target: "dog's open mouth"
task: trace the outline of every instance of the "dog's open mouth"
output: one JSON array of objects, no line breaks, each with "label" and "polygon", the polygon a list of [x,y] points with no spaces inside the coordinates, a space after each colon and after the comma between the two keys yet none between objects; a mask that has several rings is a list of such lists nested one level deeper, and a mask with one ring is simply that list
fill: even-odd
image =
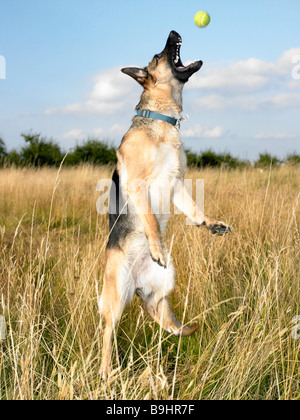
[{"label": "dog's open mouth", "polygon": [[180,51],[182,43],[182,41],[181,37],[179,37],[176,44],[176,48],[173,54],[173,62],[177,69],[184,69],[184,67],[181,60],[180,55]]},{"label": "dog's open mouth", "polygon": [[187,82],[190,77],[202,67],[203,61],[197,61],[186,66],[183,65],[180,55],[180,51],[182,43],[182,39],[178,33],[173,30],[170,34],[164,51],[167,53],[169,63],[176,78],[184,83]]}]

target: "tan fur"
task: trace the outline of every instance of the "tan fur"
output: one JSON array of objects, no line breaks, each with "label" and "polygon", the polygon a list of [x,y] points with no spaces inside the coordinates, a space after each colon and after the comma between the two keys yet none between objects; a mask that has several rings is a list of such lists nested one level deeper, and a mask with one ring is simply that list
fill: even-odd
[{"label": "tan fur", "polygon": [[101,298],[100,309],[106,323],[103,339],[102,360],[102,375],[106,377],[109,372],[111,361],[112,339],[113,331],[120,318],[125,305],[122,301],[122,296],[120,296],[118,289],[118,284],[117,280],[120,274],[125,257],[124,253],[122,251],[114,250],[112,251],[107,251],[106,260],[107,260],[104,281],[105,286]]}]

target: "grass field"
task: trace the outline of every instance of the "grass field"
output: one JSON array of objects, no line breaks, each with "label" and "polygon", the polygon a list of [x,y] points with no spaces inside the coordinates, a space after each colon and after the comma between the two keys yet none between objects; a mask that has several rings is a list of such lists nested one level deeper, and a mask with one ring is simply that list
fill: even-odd
[{"label": "grass field", "polygon": [[114,370],[108,381],[103,382],[99,375],[103,329],[96,304],[103,282],[105,248],[108,232],[107,218],[96,213],[96,201],[99,194],[96,190],[97,180],[111,176],[111,168],[84,167],[61,170],[59,175],[55,169],[0,169],[0,313],[6,320],[6,339],[0,342],[0,399],[283,399],[300,399],[300,377],[299,366],[300,342],[295,317],[300,314],[300,167],[290,167],[261,171],[250,169],[232,171],[218,170],[188,171],[187,178],[205,178],[205,212],[210,216],[231,224],[234,232],[224,238],[214,237],[207,231],[186,225],[184,216],[172,216],[166,236],[168,245],[174,238],[172,254],[177,271],[177,288],[171,299],[172,308],[181,321],[198,321],[201,329],[189,338],[170,337],[143,313],[137,296],[125,311],[116,334],[113,358]]}]

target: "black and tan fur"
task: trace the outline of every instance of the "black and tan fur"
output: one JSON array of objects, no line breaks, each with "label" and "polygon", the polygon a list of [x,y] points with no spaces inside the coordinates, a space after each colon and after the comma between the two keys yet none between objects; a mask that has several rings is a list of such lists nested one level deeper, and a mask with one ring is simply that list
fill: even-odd
[{"label": "black and tan fur", "polygon": [[[115,214],[110,214],[110,235],[106,252],[107,261],[103,289],[98,305],[106,323],[104,332],[101,371],[104,378],[110,372],[113,331],[121,316],[125,306],[137,294],[143,302],[143,307],[162,328],[171,334],[187,336],[198,330],[198,325],[182,326],[173,313],[169,305],[168,296],[175,288],[175,273],[172,261],[161,239],[170,216],[162,211],[153,212],[153,207],[161,209],[164,200],[172,200],[176,207],[189,217],[195,225],[205,227],[218,234],[230,232],[229,226],[205,216],[186,192],[182,182],[186,168],[186,158],[180,137],[180,132],[175,126],[163,121],[135,116],[129,130],[124,136],[121,144],[117,151],[118,163],[113,178],[117,193],[117,209],[121,209],[128,204],[134,210],[124,214],[120,211]],[[200,69],[202,65],[201,60],[184,67],[180,58],[181,37],[172,30],[163,53],[154,56],[147,68],[126,68],[121,71],[134,78],[144,88],[137,110],[148,110],[176,118],[182,113],[182,88],[191,75]]]}]

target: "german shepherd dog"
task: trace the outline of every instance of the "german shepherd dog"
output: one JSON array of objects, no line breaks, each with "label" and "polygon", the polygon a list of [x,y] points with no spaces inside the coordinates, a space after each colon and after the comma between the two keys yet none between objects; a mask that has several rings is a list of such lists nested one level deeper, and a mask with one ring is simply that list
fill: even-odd
[{"label": "german shepherd dog", "polygon": [[[182,89],[189,78],[203,66],[200,60],[185,67],[180,59],[181,38],[179,34],[172,30],[162,53],[155,55],[147,68],[123,68],[122,72],[132,77],[144,88],[137,108],[137,113],[129,130],[124,136],[117,152],[117,168],[113,175],[114,188],[112,188],[109,219],[110,223],[110,234],[106,252],[106,265],[103,290],[99,302],[100,312],[105,320],[101,369],[102,376],[106,377],[110,371],[113,333],[125,307],[133,298],[134,294],[138,295],[143,303],[143,307],[160,326],[170,334],[188,336],[198,329],[198,324],[182,326],[170,308],[168,296],[175,288],[175,271],[171,260],[163,245],[162,238],[170,215],[162,211],[163,201],[171,198],[175,206],[191,220],[194,225],[208,228],[213,234],[222,235],[231,231],[229,226],[205,216],[184,188],[183,180],[186,168],[186,157],[180,137],[178,125],[174,125],[182,111]],[[127,213],[122,211],[125,204],[130,204]],[[113,202],[117,211],[110,210]]]}]

